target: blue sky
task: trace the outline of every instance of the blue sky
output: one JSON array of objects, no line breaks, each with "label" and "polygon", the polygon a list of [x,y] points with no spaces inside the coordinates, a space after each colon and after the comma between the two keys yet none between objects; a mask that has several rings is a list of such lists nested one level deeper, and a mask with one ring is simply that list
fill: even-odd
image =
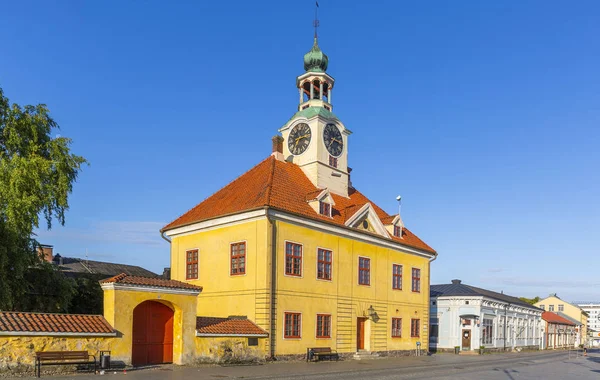
[{"label": "blue sky", "polygon": [[[395,212],[395,195],[402,194],[404,224],[440,252],[432,267],[432,283],[444,283],[458,277],[466,283],[515,295],[531,296],[555,293],[567,300],[600,300],[598,270],[600,210],[600,43],[599,3],[595,1],[418,1],[365,1],[320,0],[320,46],[330,57],[329,73],[336,78],[335,112],[353,132],[348,146],[354,185],[385,209]],[[74,139],[73,150],[91,161],[76,183],[65,227],[39,231],[40,239],[65,256],[80,257],[141,265],[157,272],[169,264],[169,247],[157,230],[266,157],[270,152],[270,139],[296,109],[295,77],[303,72],[302,56],[312,45],[313,1],[290,1],[201,1],[5,2],[0,13],[0,34],[4,43],[0,58],[0,85],[11,100],[21,104],[46,103],[61,126],[59,133]]]}]

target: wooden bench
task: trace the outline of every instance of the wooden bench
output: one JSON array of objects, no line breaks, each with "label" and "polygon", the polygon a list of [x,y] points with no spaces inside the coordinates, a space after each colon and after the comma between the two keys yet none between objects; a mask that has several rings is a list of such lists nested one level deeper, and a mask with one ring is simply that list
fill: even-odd
[{"label": "wooden bench", "polygon": [[339,360],[339,356],[337,352],[330,349],[330,347],[314,347],[312,348],[307,348],[307,361],[312,360],[318,361],[322,359],[328,358],[330,360]]},{"label": "wooden bench", "polygon": [[36,352],[36,362],[35,360],[37,378],[41,376],[41,366],[50,365],[74,365],[83,364],[94,365],[94,374],[96,371],[96,359],[94,355],[90,355],[87,351],[44,351],[42,352]]}]

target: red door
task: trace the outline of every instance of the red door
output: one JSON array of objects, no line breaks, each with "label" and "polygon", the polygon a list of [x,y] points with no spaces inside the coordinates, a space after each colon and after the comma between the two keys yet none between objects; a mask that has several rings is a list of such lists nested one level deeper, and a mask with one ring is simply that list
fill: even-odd
[{"label": "red door", "polygon": [[133,330],[132,365],[137,366],[151,364],[173,363],[173,317],[174,313],[172,309],[161,303],[153,301],[145,301],[136,307],[133,312]]},{"label": "red door", "polygon": [[357,350],[364,349],[365,324],[366,318],[357,318]]}]

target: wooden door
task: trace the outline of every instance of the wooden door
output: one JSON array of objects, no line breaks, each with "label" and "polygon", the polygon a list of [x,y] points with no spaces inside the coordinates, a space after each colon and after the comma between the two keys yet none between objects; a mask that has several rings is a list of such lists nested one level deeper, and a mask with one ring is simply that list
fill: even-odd
[{"label": "wooden door", "polygon": [[173,363],[173,310],[161,303],[153,301],[145,301],[135,308],[133,314],[133,327],[132,336],[133,340],[132,355],[132,365],[137,366],[151,364]]},{"label": "wooden door", "polygon": [[357,318],[357,350],[365,349],[364,348],[365,330],[365,326],[366,318]]},{"label": "wooden door", "polygon": [[462,332],[462,349],[465,350],[470,350],[471,348],[471,330],[465,329],[463,329]]}]

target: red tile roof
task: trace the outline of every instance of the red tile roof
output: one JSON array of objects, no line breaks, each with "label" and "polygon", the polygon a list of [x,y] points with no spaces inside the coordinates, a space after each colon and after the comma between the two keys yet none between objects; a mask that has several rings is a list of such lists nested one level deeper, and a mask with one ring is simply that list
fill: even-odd
[{"label": "red tile roof", "polygon": [[115,283],[133,286],[148,287],[189,290],[202,291],[202,287],[174,280],[169,280],[158,278],[154,278],[135,276],[130,276],[124,273],[119,274],[119,275],[100,281],[100,284]]},{"label": "red tile roof", "polygon": [[206,317],[198,316],[196,326],[198,335],[224,336],[222,335],[246,336],[250,335],[267,337],[268,333],[253,322],[249,320],[245,317],[231,316],[227,318],[211,317]]},{"label": "red tile roof", "polygon": [[[343,227],[346,220],[367,203],[371,204],[380,219],[389,220],[390,216],[356,189],[350,189],[348,198],[332,193],[335,204],[333,208],[331,218],[319,214],[307,203],[307,197],[314,197],[314,193],[320,190],[314,186],[299,166],[292,163],[278,160],[271,156],[242,175],[163,228],[162,232],[168,230],[221,216],[267,207],[332,224]],[[434,250],[405,227],[403,233],[403,238],[392,237],[393,241],[415,248],[433,253]]]},{"label": "red tile roof", "polygon": [[576,325],[572,322],[554,313],[547,311],[546,311],[542,313],[542,319],[550,323],[559,324],[561,324],[574,326]]},{"label": "red tile roof", "polygon": [[0,312],[0,333],[58,333],[103,334],[110,334],[115,333],[113,329],[103,316],[99,315],[58,314],[18,312]]}]

